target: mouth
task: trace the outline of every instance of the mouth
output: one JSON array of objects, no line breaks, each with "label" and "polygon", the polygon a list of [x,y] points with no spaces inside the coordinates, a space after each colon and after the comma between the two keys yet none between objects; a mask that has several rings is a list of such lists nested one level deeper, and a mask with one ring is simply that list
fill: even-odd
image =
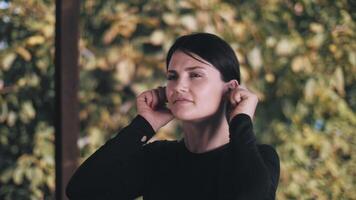
[{"label": "mouth", "polygon": [[179,103],[190,103],[193,101],[183,99],[181,100],[176,100],[175,99],[174,104]]}]

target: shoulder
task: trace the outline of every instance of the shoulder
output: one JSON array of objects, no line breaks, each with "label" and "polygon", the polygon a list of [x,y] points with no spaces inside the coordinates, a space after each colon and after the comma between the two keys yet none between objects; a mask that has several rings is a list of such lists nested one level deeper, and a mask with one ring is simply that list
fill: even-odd
[{"label": "shoulder", "polygon": [[278,164],[279,166],[279,156],[276,150],[273,146],[266,144],[258,144],[257,146],[260,153],[264,161],[265,161],[269,162],[273,164]]},{"label": "shoulder", "polygon": [[259,144],[258,147],[258,149],[263,160],[268,170],[272,177],[272,183],[273,181],[274,185],[278,185],[278,182],[280,174],[280,160],[277,152],[274,147],[270,146],[272,145],[263,144]]},{"label": "shoulder", "polygon": [[258,150],[261,152],[259,153],[269,154],[273,155],[278,156],[278,154],[274,147],[268,144],[257,144]]}]

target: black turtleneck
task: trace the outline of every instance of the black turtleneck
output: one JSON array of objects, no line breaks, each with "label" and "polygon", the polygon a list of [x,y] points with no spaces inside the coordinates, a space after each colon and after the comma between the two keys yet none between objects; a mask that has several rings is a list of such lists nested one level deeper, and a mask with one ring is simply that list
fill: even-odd
[{"label": "black turtleneck", "polygon": [[225,200],[246,199],[251,200],[255,199],[268,200],[274,199],[278,183],[280,171],[278,154],[271,145],[257,144],[251,119],[247,114],[237,114],[229,124],[230,142],[215,149],[202,153],[192,153],[185,146],[184,139],[180,141],[157,141],[147,144],[141,140],[145,135],[148,141],[155,133],[149,123],[142,116],[137,115],[130,124],[120,131],[117,136],[110,140],[92,155],[80,166],[71,179],[66,189],[67,195],[70,199],[133,199],[142,195],[144,200],[175,199],[179,200],[214,199]]}]

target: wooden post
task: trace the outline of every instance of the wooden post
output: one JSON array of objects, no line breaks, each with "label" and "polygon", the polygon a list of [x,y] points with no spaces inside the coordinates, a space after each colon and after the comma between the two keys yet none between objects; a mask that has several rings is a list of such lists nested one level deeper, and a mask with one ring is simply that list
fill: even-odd
[{"label": "wooden post", "polygon": [[78,90],[79,69],[78,68],[78,48],[79,28],[78,24],[79,20],[79,0],[56,0],[55,53],[55,90],[56,90],[55,115],[55,144],[56,176],[56,200],[62,200],[67,199],[65,192],[65,188],[74,171],[77,167],[77,163],[79,155],[79,150],[77,146],[77,142],[79,134],[79,121],[78,112],[79,108],[77,96]]}]

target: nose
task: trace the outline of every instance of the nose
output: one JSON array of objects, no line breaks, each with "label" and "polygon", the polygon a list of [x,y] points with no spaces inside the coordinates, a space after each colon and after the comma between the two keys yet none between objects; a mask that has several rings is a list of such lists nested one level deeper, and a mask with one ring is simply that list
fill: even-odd
[{"label": "nose", "polygon": [[178,78],[174,87],[174,91],[179,93],[183,92],[187,92],[189,89],[189,85],[188,81],[184,80],[183,78],[179,78],[179,80]]}]

